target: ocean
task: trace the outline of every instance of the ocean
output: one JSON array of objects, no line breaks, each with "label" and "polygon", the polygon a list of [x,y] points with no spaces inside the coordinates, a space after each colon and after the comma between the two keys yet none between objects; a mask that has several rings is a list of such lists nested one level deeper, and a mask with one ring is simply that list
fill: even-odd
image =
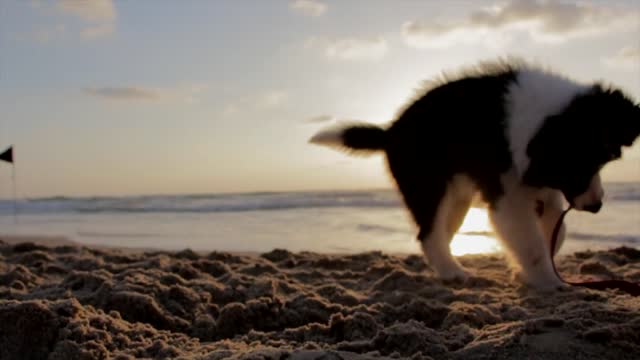
[{"label": "ocean", "polygon": [[[214,251],[263,252],[278,248],[294,251],[310,251],[328,253],[351,253],[377,250],[395,253],[419,253],[419,248],[415,238],[417,231],[396,192],[392,190],[366,191],[274,192],[230,194],[164,195],[113,197],[58,197],[21,200],[17,202],[18,216],[14,217],[12,200],[0,200],[0,234],[62,236],[84,244],[177,250],[188,248],[198,251]],[[603,249],[619,246],[639,247],[640,241],[640,183],[609,183],[605,185],[606,192],[605,205],[598,215],[573,211],[567,217],[568,237],[561,252],[565,253],[588,249]],[[495,239],[487,218],[486,208],[470,208],[465,222],[451,245],[453,253],[457,255],[500,251],[500,245]]]}]

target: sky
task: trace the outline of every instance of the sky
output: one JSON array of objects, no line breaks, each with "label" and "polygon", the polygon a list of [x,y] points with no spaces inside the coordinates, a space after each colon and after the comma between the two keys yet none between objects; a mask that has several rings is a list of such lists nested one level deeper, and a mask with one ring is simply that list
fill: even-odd
[{"label": "sky", "polygon": [[[14,144],[19,197],[280,191],[392,188],[382,156],[352,157],[306,142],[318,130],[344,120],[361,120],[381,124],[389,123],[422,82],[461,67],[503,56],[516,56],[548,67],[580,81],[603,81],[616,85],[640,102],[640,1],[563,1],[269,0],[170,1],[166,0],[60,0],[56,1],[0,0],[0,149]],[[605,167],[604,181],[640,181],[640,144],[625,152],[625,159]],[[0,163],[0,197],[11,197],[11,165]]]}]

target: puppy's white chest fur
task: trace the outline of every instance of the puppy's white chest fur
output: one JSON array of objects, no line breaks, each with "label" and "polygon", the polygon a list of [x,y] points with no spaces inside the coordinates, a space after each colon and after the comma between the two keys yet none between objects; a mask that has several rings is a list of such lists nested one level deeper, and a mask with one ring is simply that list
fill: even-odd
[{"label": "puppy's white chest fur", "polygon": [[507,127],[506,132],[515,168],[517,175],[521,178],[529,166],[529,158],[526,153],[528,144],[542,126],[546,118],[562,111],[576,95],[588,91],[589,86],[578,83],[552,73],[540,70],[523,68],[518,72],[517,80],[510,85],[506,97]]}]

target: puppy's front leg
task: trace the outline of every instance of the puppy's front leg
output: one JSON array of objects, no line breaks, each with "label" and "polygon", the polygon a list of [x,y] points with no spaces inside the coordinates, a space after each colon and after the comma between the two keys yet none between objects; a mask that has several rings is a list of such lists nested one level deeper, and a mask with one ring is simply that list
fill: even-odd
[{"label": "puppy's front leg", "polygon": [[[548,248],[550,248],[555,227],[564,210],[564,205],[563,196],[560,191],[548,189],[541,192],[536,201],[536,212],[538,216],[538,221],[542,229],[543,235]],[[566,234],[566,226],[563,221],[558,234],[558,238],[553,251],[554,256],[559,251],[564,241]]]},{"label": "puppy's front leg", "polygon": [[525,190],[519,189],[513,189],[505,194],[490,210],[490,217],[498,234],[507,249],[520,266],[522,270],[520,274],[521,280],[529,285],[541,290],[554,290],[565,286],[563,282],[556,276],[542,231],[537,222],[537,215],[535,211],[535,198]]}]

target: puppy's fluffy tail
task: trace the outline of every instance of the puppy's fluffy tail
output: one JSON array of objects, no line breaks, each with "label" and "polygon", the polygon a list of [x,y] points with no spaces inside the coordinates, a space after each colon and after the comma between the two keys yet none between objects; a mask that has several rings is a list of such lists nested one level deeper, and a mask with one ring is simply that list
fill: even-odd
[{"label": "puppy's fluffy tail", "polygon": [[335,148],[339,150],[361,154],[365,154],[386,149],[387,135],[386,130],[378,126],[371,124],[351,124],[349,125],[340,125],[323,130],[312,137],[309,142],[315,144],[323,145]]}]

